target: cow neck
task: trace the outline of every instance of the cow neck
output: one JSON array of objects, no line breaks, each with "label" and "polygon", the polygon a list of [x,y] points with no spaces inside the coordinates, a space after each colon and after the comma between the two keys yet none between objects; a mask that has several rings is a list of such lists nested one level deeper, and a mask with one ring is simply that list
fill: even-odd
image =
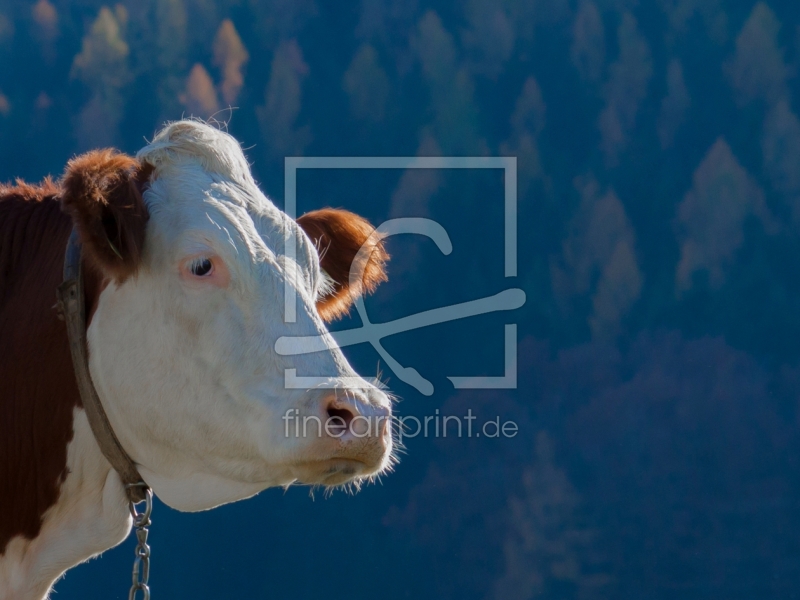
[{"label": "cow neck", "polygon": [[77,231],[73,228],[67,244],[64,262],[63,282],[57,290],[58,303],[65,320],[74,371],[82,404],[94,436],[104,456],[119,475],[126,489],[127,496],[131,502],[136,503],[145,499],[147,487],[134,462],[122,446],[111,425],[94,386],[89,370],[86,331],[86,304],[84,298],[84,283],[82,274],[81,245]]}]

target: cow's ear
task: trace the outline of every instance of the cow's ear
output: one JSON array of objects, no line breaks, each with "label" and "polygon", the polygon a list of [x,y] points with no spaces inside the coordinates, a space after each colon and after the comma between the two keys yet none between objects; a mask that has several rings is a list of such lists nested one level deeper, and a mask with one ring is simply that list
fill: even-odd
[{"label": "cow's ear", "polygon": [[[348,312],[354,301],[359,295],[372,292],[378,284],[387,280],[385,264],[389,257],[384,247],[382,238],[367,220],[346,210],[327,208],[304,214],[297,221],[315,245],[319,253],[321,268],[330,279],[330,287],[317,302],[317,308],[320,315],[327,322],[339,318]],[[351,269],[360,276],[356,284],[351,286],[350,277]],[[359,251],[363,246],[365,250],[361,255]],[[360,260],[354,261],[358,255]]]},{"label": "cow's ear", "polygon": [[136,272],[140,264],[148,213],[142,197],[142,190],[152,169],[131,157],[111,149],[103,149],[89,152],[74,158],[68,163],[62,182],[62,209],[71,216],[82,243],[84,256],[87,263],[118,282],[122,282]]}]

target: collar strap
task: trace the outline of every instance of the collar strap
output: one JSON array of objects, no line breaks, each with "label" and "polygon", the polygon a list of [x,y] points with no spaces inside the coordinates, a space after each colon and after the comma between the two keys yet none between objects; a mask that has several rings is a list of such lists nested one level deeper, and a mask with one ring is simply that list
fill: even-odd
[{"label": "collar strap", "polygon": [[63,283],[59,287],[57,291],[58,304],[65,320],[74,371],[82,403],[95,438],[104,456],[118,473],[126,490],[127,497],[134,503],[145,499],[145,491],[148,487],[144,482],[134,462],[123,448],[114,432],[91,379],[88,362],[85,310],[81,261],[81,245],[77,231],[74,227],[67,243],[64,265]]}]

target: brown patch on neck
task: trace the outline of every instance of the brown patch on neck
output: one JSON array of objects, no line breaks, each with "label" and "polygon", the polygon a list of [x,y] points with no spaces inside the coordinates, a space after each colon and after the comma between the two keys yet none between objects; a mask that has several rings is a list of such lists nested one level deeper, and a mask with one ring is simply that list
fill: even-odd
[{"label": "brown patch on neck", "polygon": [[[66,243],[72,227],[71,219],[61,211],[59,200],[60,190],[47,179],[38,187],[19,182],[14,187],[0,186],[0,383],[0,533],[0,555],[4,552],[9,541],[17,536],[33,539],[40,533],[44,513],[58,501],[61,485],[67,476],[67,447],[73,436],[73,409],[81,405],[68,346],[65,325],[57,316],[55,290],[61,282]],[[91,269],[84,269],[86,280],[87,314],[92,314],[103,283]]]}]

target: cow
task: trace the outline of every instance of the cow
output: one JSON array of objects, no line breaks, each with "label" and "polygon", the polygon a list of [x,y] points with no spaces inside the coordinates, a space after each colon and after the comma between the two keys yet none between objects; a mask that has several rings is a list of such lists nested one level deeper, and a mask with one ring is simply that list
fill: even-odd
[{"label": "cow", "polygon": [[[252,496],[266,488],[297,483],[324,486],[357,485],[389,470],[393,462],[391,400],[379,384],[358,377],[328,332],[326,324],[346,313],[356,298],[385,281],[387,254],[380,236],[366,220],[343,209],[318,209],[293,221],[259,190],[239,143],[229,134],[200,121],[183,120],[168,124],[134,157],[109,149],[92,151],[69,160],[62,178],[31,185],[21,182],[0,188],[0,599],[42,599],[66,570],[120,543],[130,532],[132,521],[123,480],[101,452],[82,404],[64,321],[56,301],[68,240],[74,229],[81,243],[90,376],[114,433],[153,492],[166,504],[181,511],[200,511]],[[327,350],[285,357],[274,350],[279,337],[323,336]],[[286,372],[291,370],[323,382],[310,387],[286,385]],[[285,318],[286,288],[296,297],[294,319]],[[366,430],[349,427],[358,419],[375,421]],[[337,428],[314,426],[336,417]],[[292,237],[297,251],[285,252]],[[314,418],[309,429],[295,426]]]}]

